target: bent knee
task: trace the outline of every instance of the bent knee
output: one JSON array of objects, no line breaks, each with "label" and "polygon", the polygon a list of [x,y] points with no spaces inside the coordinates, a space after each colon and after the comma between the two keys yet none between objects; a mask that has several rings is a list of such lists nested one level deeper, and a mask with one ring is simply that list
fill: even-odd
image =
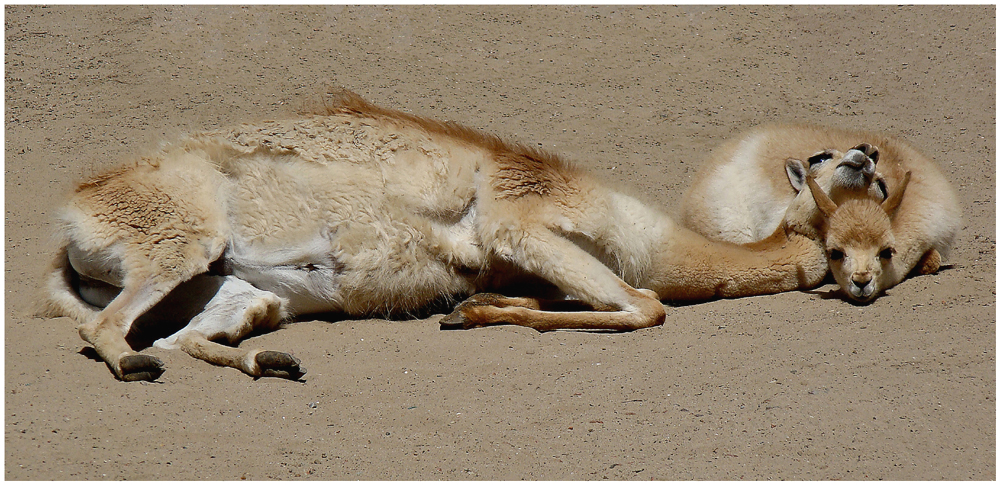
[{"label": "bent knee", "polygon": [[666,315],[666,310],[664,306],[658,299],[650,297],[647,295],[635,303],[636,307],[634,311],[636,317],[632,327],[634,329],[639,329],[662,325],[664,323]]}]

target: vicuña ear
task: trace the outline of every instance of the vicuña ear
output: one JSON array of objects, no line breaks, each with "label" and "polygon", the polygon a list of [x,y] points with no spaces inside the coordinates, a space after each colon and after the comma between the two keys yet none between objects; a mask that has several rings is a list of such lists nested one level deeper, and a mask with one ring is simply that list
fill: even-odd
[{"label": "vicu\u00f1a ear", "polygon": [[800,160],[790,158],[787,159],[785,164],[786,172],[789,181],[795,190],[798,192],[802,190],[805,184],[805,180],[808,173],[808,170],[805,163]]},{"label": "vicu\u00f1a ear", "polygon": [[883,209],[892,219],[898,209],[904,195],[906,189],[911,177],[911,172],[907,171],[904,176],[902,181],[898,187],[882,204]]},{"label": "vicu\u00f1a ear", "polygon": [[814,200],[822,213],[829,219],[837,209],[837,206],[819,186],[811,175],[807,175],[806,180]]},{"label": "vicu\u00f1a ear", "polygon": [[869,190],[871,194],[876,196],[884,202],[888,197],[888,192],[886,183],[884,178],[881,173],[877,172],[874,175],[872,183]]}]

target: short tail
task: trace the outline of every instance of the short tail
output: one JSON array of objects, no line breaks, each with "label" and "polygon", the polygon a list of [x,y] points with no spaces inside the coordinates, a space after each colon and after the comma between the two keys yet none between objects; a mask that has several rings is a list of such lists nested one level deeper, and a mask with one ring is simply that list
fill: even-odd
[{"label": "short tail", "polygon": [[82,299],[73,282],[79,278],[69,261],[67,249],[63,246],[56,255],[49,271],[45,277],[44,289],[45,295],[39,301],[36,315],[44,317],[69,317],[83,323],[93,319],[101,309],[88,303]]}]

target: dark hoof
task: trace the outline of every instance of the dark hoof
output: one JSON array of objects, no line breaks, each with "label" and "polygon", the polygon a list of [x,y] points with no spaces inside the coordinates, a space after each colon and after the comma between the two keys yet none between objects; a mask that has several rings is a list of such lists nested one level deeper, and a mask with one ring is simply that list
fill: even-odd
[{"label": "dark hoof", "polygon": [[468,321],[462,313],[461,306],[460,306],[452,313],[442,318],[439,322],[441,330],[463,330],[471,328]]},{"label": "dark hoof", "polygon": [[153,381],[160,377],[164,371],[163,363],[157,358],[152,356],[141,354],[126,355],[120,359],[119,364],[121,371],[121,380],[129,382],[132,381]]},{"label": "dark hoof", "polygon": [[471,321],[466,314],[467,311],[474,311],[473,309],[477,307],[490,306],[502,306],[501,303],[506,299],[503,295],[492,293],[478,293],[471,296],[455,307],[454,311],[440,320],[439,322],[441,330],[456,330],[461,329],[465,330],[482,326],[482,325]]},{"label": "dark hoof", "polygon": [[275,377],[296,380],[303,376],[306,372],[305,368],[300,367],[300,360],[284,352],[270,351],[262,351],[255,356],[255,361],[260,368],[262,377]]}]

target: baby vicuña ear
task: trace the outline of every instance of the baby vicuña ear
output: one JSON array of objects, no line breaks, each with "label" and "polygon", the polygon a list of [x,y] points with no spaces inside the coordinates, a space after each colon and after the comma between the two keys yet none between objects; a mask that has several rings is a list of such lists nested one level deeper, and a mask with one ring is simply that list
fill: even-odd
[{"label": "baby vicu\u00f1a ear", "polygon": [[882,204],[883,210],[892,218],[898,210],[911,177],[911,172],[907,171],[904,176],[902,181],[898,187]]},{"label": "baby vicu\u00f1a ear", "polygon": [[819,186],[811,175],[807,175],[806,180],[813,198],[821,212],[829,219],[837,209],[837,206]]},{"label": "baby vicu\u00f1a ear", "polygon": [[803,161],[790,158],[786,160],[785,167],[789,182],[797,192],[801,191],[805,185],[805,179],[808,173],[808,167]]}]

